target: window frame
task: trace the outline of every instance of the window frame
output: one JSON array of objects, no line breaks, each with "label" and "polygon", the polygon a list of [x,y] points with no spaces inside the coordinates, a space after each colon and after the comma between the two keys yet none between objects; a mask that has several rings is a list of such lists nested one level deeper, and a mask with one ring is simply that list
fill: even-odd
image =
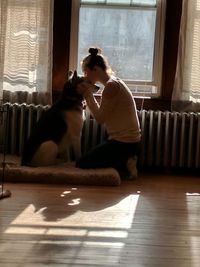
[{"label": "window frame", "polygon": [[[164,49],[165,24],[166,16],[166,0],[157,0],[156,8],[157,8],[156,18],[155,33],[154,55],[153,60],[153,71],[152,75],[153,77],[152,81],[146,81],[126,80],[123,81],[129,86],[130,90],[132,86],[141,86],[139,85],[145,86],[156,87],[157,93],[143,93],[133,92],[134,95],[138,97],[148,97],[152,98],[161,96],[162,74],[163,67]],[[78,42],[79,20],[79,13],[81,6],[80,0],[73,0],[71,8],[71,16],[70,39],[70,45],[69,52],[70,50],[69,59],[69,70],[74,70],[77,68],[78,50]],[[133,6],[132,4],[131,8],[135,8],[142,7],[146,8],[148,5],[137,5]],[[118,8],[122,8],[124,7],[119,5],[121,4],[111,5],[109,3],[108,8],[111,6]],[[103,4],[96,4],[98,7],[98,5],[102,7]],[[83,5],[85,6],[89,4],[88,3]]]}]

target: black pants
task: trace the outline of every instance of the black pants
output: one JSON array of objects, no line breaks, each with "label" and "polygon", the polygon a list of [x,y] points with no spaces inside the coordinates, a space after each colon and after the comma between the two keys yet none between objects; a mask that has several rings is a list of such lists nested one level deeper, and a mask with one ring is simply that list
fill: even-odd
[{"label": "black pants", "polygon": [[99,168],[105,168],[110,167],[114,168],[120,172],[121,171],[126,171],[126,165],[128,158],[139,154],[140,143],[129,143],[121,142],[114,140],[106,140],[105,142],[95,147],[76,162],[76,167],[84,169]]}]

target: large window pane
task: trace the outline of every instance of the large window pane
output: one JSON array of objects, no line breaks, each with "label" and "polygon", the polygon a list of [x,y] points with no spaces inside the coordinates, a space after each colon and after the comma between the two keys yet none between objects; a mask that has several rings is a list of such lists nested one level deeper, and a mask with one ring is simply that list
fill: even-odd
[{"label": "large window pane", "polygon": [[99,8],[82,6],[80,10],[79,27],[79,36],[78,59],[79,72],[81,72],[80,67],[80,61],[87,53],[89,47],[93,46],[102,48],[103,52],[107,56],[113,70],[120,78],[127,80],[152,81],[153,77],[154,40],[155,34],[155,28],[156,10],[152,9],[135,9],[131,8],[127,9],[109,8]]}]

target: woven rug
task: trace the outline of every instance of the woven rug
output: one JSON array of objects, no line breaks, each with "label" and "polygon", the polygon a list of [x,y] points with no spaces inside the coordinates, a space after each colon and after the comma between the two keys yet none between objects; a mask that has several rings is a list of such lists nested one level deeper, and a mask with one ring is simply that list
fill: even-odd
[{"label": "woven rug", "polygon": [[[64,163],[57,165],[45,167],[34,167],[20,166],[20,157],[15,156],[11,155],[6,155],[5,162],[6,162],[5,171],[5,179],[4,177],[5,182],[18,182],[22,183],[26,182],[37,183],[59,183],[77,185],[91,185],[114,186],[118,186],[121,182],[120,176],[116,170],[112,168],[96,169],[80,169],[75,167],[73,163]],[[2,176],[2,163],[0,169],[0,173]],[[1,154],[0,161],[2,158]]]}]

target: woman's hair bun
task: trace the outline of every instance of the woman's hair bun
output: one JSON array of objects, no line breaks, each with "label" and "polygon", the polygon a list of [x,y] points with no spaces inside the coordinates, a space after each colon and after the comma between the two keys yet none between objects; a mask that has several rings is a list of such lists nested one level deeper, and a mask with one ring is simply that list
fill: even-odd
[{"label": "woman's hair bun", "polygon": [[90,56],[96,56],[97,54],[101,54],[101,49],[92,47],[91,48],[90,47],[88,51],[89,53],[90,54],[92,55]]}]

